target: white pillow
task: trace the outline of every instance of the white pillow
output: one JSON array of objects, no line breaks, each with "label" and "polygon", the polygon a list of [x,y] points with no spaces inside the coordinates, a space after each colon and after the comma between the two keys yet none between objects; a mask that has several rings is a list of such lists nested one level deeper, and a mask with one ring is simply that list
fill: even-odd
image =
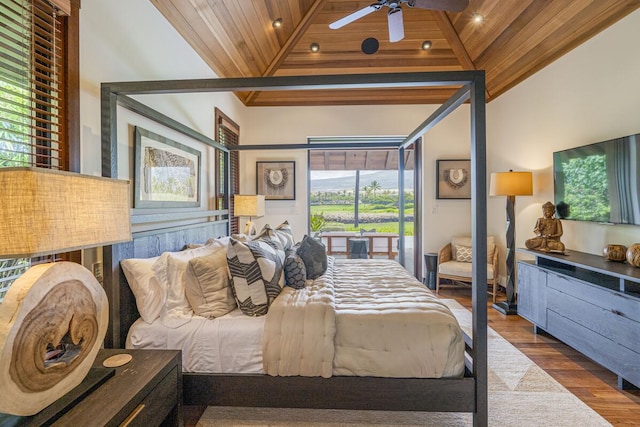
[{"label": "white pillow", "polygon": [[186,297],[184,279],[184,273],[187,267],[187,264],[190,259],[210,254],[221,247],[218,243],[178,252],[164,252],[153,265],[152,269],[161,287],[166,291],[165,302],[160,313],[160,318],[163,325],[172,328],[177,328],[189,322],[193,315],[193,311]]},{"label": "white pillow", "polygon": [[122,260],[120,264],[130,287],[135,297],[137,309],[145,323],[151,323],[159,317],[162,308],[164,304],[165,292],[160,285],[153,272],[152,267],[159,257],[151,258],[135,258]]},{"label": "white pillow", "polygon": [[223,316],[237,307],[230,284],[226,254],[226,248],[220,248],[211,254],[189,260],[184,276],[186,296],[195,314],[210,319]]},{"label": "white pillow", "polygon": [[[454,257],[454,260],[458,260],[455,258],[458,251],[458,246],[465,246],[470,248],[472,245],[472,238],[467,236],[462,237],[452,237],[452,253]],[[487,256],[488,264],[492,264],[494,255],[496,248],[495,241],[493,236],[487,236]]]}]

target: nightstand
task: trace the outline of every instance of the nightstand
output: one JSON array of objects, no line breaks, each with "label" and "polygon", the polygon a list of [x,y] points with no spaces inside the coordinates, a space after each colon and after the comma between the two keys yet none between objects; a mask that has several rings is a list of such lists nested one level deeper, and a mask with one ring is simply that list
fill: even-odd
[{"label": "nightstand", "polygon": [[[52,425],[61,426],[181,426],[183,422],[182,409],[182,387],[181,352],[176,350],[139,350],[105,349],[100,350],[93,366],[102,368],[102,362],[112,355],[125,353],[134,356],[130,362],[115,369],[115,375],[107,380],[56,420]],[[24,419],[27,426],[49,425],[47,412],[55,403],[40,413]]]}]

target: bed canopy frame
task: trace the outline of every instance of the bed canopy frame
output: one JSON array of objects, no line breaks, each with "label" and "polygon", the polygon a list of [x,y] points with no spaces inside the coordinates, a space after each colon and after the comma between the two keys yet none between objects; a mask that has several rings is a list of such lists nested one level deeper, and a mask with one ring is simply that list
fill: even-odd
[{"label": "bed canopy frame", "polygon": [[[458,107],[468,101],[470,105],[470,131],[472,184],[471,189],[473,266],[472,307],[472,338],[465,335],[467,369],[464,377],[432,379],[401,378],[353,377],[334,376],[330,378],[284,377],[250,374],[205,374],[183,373],[183,398],[186,405],[208,405],[423,411],[438,412],[472,412],[475,426],[486,426],[488,418],[487,378],[487,294],[483,285],[487,277],[486,147],[485,75],[483,71],[448,72],[235,78],[102,83],[101,91],[102,176],[118,178],[117,131],[117,112],[120,107],[155,121],[225,153],[226,162],[229,156],[228,148],[134,99],[130,95],[280,90],[347,89],[358,88],[427,87],[460,86],[457,91],[399,144],[395,145],[402,157],[406,148]],[[205,210],[182,212],[167,210],[160,213],[145,213],[133,210],[132,225],[144,225],[143,231],[134,232],[133,241],[104,248],[104,286],[110,302],[110,315],[105,347],[123,348],[128,329],[138,317],[134,298],[119,265],[120,259],[157,256],[163,252],[181,250],[185,244],[228,233],[228,210]],[[328,143],[312,144],[307,143],[266,146],[238,146],[236,150],[358,148],[358,144],[349,146]]]}]

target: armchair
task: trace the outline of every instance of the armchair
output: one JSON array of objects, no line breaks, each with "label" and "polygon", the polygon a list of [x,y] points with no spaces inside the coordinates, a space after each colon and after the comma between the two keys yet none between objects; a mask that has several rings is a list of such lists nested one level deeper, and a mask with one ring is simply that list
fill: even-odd
[{"label": "armchair", "polygon": [[[439,292],[442,279],[446,279],[456,282],[471,283],[472,269],[471,237],[454,237],[451,242],[440,249],[438,256],[438,260],[436,284],[436,295]],[[493,236],[489,236],[487,240],[487,256],[488,260],[487,269],[487,277],[489,289],[488,293],[492,296],[494,304],[496,301],[498,286],[498,251],[495,244]]]}]

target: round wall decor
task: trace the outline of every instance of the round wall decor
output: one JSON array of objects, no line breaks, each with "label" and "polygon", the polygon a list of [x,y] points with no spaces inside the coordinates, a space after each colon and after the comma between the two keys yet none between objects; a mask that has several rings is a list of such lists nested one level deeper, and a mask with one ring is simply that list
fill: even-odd
[{"label": "round wall decor", "polygon": [[468,179],[468,171],[463,168],[453,168],[449,169],[444,169],[444,180],[447,184],[453,188],[458,188],[463,187],[467,183]]},{"label": "round wall decor", "polygon": [[265,169],[265,182],[268,187],[275,190],[283,189],[286,185],[288,181],[288,172],[286,168],[281,168],[277,169]]}]

